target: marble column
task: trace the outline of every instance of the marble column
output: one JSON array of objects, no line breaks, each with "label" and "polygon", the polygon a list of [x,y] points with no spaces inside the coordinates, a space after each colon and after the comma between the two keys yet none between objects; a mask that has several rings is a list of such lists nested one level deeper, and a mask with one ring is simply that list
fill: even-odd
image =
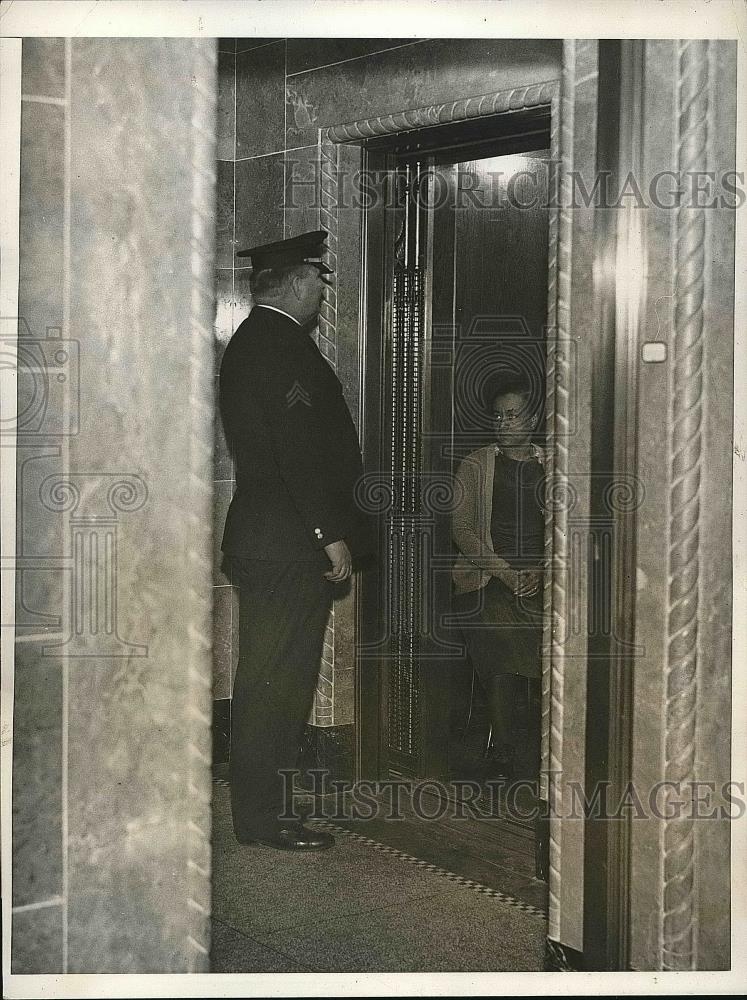
[{"label": "marble column", "polygon": [[[90,39],[35,42],[24,47],[24,74],[47,101],[30,101],[29,115],[45,112],[59,137],[52,175],[40,188],[50,202],[56,227],[42,246],[32,224],[20,250],[28,268],[20,281],[30,303],[29,346],[42,340],[49,403],[42,431],[32,438],[30,424],[19,437],[19,557],[25,558],[16,658],[15,888],[18,907],[13,920],[13,967],[16,972],[126,973],[186,972],[207,970],[209,901],[212,512],[213,311],[216,44],[190,39]],[[22,154],[22,182],[30,188],[49,150],[29,125]],[[50,730],[45,753],[26,751],[41,741],[42,726]],[[59,344],[49,345],[49,328],[58,329]],[[46,300],[33,293],[40,284],[50,289]],[[24,204],[28,222],[34,222],[34,204]]]},{"label": "marble column", "polygon": [[560,109],[560,156],[559,223],[554,414],[554,499],[557,509],[553,519],[551,693],[549,748],[550,789],[549,914],[548,939],[573,953],[583,952],[584,885],[582,876],[584,861],[584,824],[573,805],[573,788],[584,787],[586,764],[586,705],[589,580],[585,556],[590,532],[591,386],[595,319],[587,304],[593,300],[593,246],[594,208],[573,204],[572,177],[581,175],[588,189],[592,188],[596,161],[598,73],[598,43],[593,40],[565,40]]},{"label": "marble column", "polygon": [[630,825],[630,963],[635,969],[728,969],[730,965],[730,812],[724,792],[731,775],[731,501],[734,317],[734,191],[727,188],[735,157],[736,45],[731,41],[647,40],[643,52],[644,96],[638,114],[642,123],[642,191],[652,191],[652,179],[659,177],[657,202],[646,208],[643,231],[648,259],[639,337],[638,474],[645,487],[645,502],[638,519],[635,613],[636,658],[633,685],[635,720],[630,777],[644,798],[653,793],[657,815]]}]

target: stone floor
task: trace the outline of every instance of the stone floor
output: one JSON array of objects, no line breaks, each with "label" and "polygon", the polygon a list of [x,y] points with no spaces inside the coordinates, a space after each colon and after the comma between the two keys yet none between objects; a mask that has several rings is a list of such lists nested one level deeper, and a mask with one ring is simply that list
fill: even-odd
[{"label": "stone floor", "polygon": [[547,923],[542,907],[513,894],[509,869],[505,869],[505,888],[500,883],[502,870],[493,873],[489,887],[352,832],[340,829],[334,849],[319,854],[293,855],[258,846],[240,846],[231,831],[228,789],[224,781],[214,784],[213,845],[213,940],[211,958],[213,972],[436,972],[541,971]]}]

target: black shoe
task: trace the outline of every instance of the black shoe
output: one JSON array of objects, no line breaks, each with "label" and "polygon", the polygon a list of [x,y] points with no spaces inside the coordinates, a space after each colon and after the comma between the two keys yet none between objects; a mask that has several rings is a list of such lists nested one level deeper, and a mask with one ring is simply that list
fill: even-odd
[{"label": "black shoe", "polygon": [[300,823],[296,823],[285,827],[280,827],[273,835],[256,839],[256,843],[276,849],[291,851],[321,851],[331,848],[335,843],[334,837],[326,832],[309,828]]}]

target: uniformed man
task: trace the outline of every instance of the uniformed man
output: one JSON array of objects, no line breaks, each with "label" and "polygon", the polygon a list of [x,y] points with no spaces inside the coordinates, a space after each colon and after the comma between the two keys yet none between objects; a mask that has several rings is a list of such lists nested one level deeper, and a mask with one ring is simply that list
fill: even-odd
[{"label": "uniformed man", "polygon": [[323,850],[335,842],[329,834],[277,819],[286,806],[281,770],[295,768],[304,727],[313,701],[333,586],[351,577],[354,557],[368,548],[366,523],[354,500],[354,489],[363,471],[358,438],[337,378],[311,337],[324,295],[323,275],[332,272],[321,260],[327,233],[323,229],[239,253],[252,258],[250,285],[254,306],[226,347],[220,373],[220,407],[227,438],[235,459],[237,487],[226,520],[222,550],[230,557],[240,589],[239,658],[232,699],[230,776],[234,831],[239,842],[257,842],[288,850]]}]

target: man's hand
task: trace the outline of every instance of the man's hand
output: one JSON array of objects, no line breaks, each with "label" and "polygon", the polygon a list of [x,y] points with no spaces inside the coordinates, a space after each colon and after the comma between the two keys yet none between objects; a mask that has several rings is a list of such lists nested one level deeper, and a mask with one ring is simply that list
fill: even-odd
[{"label": "man's hand", "polygon": [[332,568],[323,575],[332,582],[340,582],[349,578],[352,572],[352,557],[348,547],[344,540],[339,540],[328,544],[324,548],[325,552],[332,563]]},{"label": "man's hand", "polygon": [[543,577],[542,571],[528,570],[519,571],[509,568],[501,570],[496,574],[507,587],[517,596],[534,596],[539,592],[542,586]]}]

